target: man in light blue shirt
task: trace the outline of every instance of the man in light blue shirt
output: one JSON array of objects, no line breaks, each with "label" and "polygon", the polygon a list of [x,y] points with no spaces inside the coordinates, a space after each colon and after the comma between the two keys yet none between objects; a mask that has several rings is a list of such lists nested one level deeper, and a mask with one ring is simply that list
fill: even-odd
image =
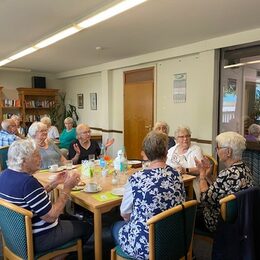
[{"label": "man in light blue shirt", "polygon": [[0,146],[7,146],[11,144],[16,140],[19,139],[15,134],[17,130],[17,127],[15,121],[12,119],[6,119],[1,122],[2,129],[0,132]]}]

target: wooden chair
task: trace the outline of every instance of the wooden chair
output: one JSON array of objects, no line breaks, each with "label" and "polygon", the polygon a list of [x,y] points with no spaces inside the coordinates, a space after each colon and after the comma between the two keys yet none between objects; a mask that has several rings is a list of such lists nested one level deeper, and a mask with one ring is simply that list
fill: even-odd
[{"label": "wooden chair", "polygon": [[210,161],[211,167],[211,178],[209,179],[210,180],[206,179],[211,183],[216,180],[217,176],[217,168],[218,164],[216,160],[213,156],[205,154],[204,156]]},{"label": "wooden chair", "polygon": [[2,171],[7,168],[7,158],[9,146],[3,146],[1,147],[0,148],[0,171]]},{"label": "wooden chair", "polygon": [[82,260],[82,243],[81,239],[71,241],[57,248],[38,254],[34,254],[31,217],[32,218],[33,214],[32,212],[18,206],[10,203],[1,199],[0,200],[0,225],[2,233],[3,243],[3,253],[4,259],[17,260],[25,259],[32,260],[37,259],[41,260],[45,260],[50,259],[59,255],[67,253],[76,251],[78,255],[78,259]]},{"label": "wooden chair", "polygon": [[[147,224],[149,228],[149,260],[162,259],[192,259],[192,247],[193,233],[195,221],[197,203],[196,199],[191,201],[185,202],[181,205],[176,206],[161,213],[155,216],[148,220]],[[123,252],[121,248],[118,246],[111,250],[111,260],[122,259],[132,259]]]}]

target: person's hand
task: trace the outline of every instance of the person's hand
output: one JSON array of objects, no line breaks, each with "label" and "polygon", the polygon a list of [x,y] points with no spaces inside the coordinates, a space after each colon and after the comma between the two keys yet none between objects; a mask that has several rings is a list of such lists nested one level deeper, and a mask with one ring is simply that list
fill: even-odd
[{"label": "person's hand", "polygon": [[194,158],[197,169],[199,170],[200,176],[201,177],[205,178],[207,174],[209,168],[210,170],[209,164],[210,166],[210,164],[207,158],[204,157],[200,162],[196,157]]},{"label": "person's hand", "polygon": [[68,189],[70,190],[78,184],[80,180],[80,175],[78,171],[77,170],[73,170],[69,173],[71,174],[68,174],[66,179],[65,180],[64,185],[64,189]]},{"label": "person's hand", "polygon": [[114,142],[114,138],[110,139],[107,139],[105,146],[106,149],[111,146]]},{"label": "person's hand", "polygon": [[66,171],[61,171],[63,172],[59,172],[56,176],[53,182],[53,184],[57,185],[56,186],[60,184],[63,184],[65,181],[67,177],[67,175]]},{"label": "person's hand", "polygon": [[80,149],[77,143],[76,143],[72,145],[74,146],[73,147],[76,153],[76,154],[80,154]]}]

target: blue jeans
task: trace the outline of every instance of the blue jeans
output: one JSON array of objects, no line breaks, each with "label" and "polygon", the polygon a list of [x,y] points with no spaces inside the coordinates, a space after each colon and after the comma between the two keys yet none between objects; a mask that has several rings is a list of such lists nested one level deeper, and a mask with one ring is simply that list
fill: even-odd
[{"label": "blue jeans", "polygon": [[34,236],[34,247],[35,253],[43,252],[62,245],[70,241],[76,239],[81,238],[83,239],[83,243],[92,235],[93,231],[93,227],[88,222],[84,222],[79,220],[59,220],[59,224],[42,235]]},{"label": "blue jeans", "polygon": [[119,222],[115,222],[112,226],[111,229],[112,227],[112,234],[114,241],[116,245],[120,245],[119,240],[119,236],[118,238],[119,231],[122,226],[126,224],[126,222],[124,221],[117,221]]}]

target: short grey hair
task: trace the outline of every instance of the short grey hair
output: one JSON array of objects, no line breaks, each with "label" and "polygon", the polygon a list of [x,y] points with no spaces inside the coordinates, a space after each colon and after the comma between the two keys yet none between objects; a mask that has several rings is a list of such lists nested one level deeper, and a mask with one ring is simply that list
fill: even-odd
[{"label": "short grey hair", "polygon": [[241,135],[235,132],[229,131],[228,132],[224,132],[220,134],[216,137],[216,141],[219,147],[224,147],[233,149],[232,150],[232,159],[237,160],[241,160],[243,151],[246,149],[246,139]]},{"label": "short grey hair", "polygon": [[165,160],[167,155],[168,149],[168,136],[164,133],[158,131],[154,131],[154,130],[147,134],[143,141],[143,150],[150,161],[157,160]]},{"label": "short grey hair", "polygon": [[40,122],[41,122],[48,126],[48,127],[51,126],[52,123],[50,117],[46,116],[45,116],[41,118]]},{"label": "short grey hair", "polygon": [[89,128],[90,130],[90,127],[86,124],[80,124],[76,127],[76,131],[77,135],[80,135],[82,131],[82,129]]},{"label": "short grey hair", "polygon": [[180,132],[183,131],[187,131],[190,136],[192,132],[191,131],[189,127],[187,126],[178,126],[174,133],[175,140],[176,139],[177,139]]},{"label": "short grey hair", "polygon": [[22,166],[25,160],[28,158],[32,157],[33,153],[38,149],[36,144],[34,140],[30,138],[26,139],[21,139],[16,141],[11,144],[8,150],[8,168],[9,168],[13,170],[20,171],[22,170]]},{"label": "short grey hair", "polygon": [[12,123],[16,125],[14,119],[6,119],[2,121],[1,126],[3,130],[8,131],[9,129],[9,127]]},{"label": "short grey hair", "polygon": [[73,118],[69,117],[67,117],[66,119],[65,117],[64,123],[72,123],[73,125],[74,121]]},{"label": "short grey hair", "polygon": [[256,137],[258,137],[260,134],[260,126],[257,124],[251,124],[248,129],[248,133]]},{"label": "short grey hair", "polygon": [[170,128],[168,124],[164,121],[159,121],[155,123],[153,130],[156,131],[158,130],[158,128],[164,127],[166,131],[167,136],[169,133]]},{"label": "short grey hair", "polygon": [[45,124],[41,122],[34,122],[29,128],[28,133],[29,137],[34,138],[35,138],[37,132],[43,129],[46,129],[47,131],[47,127],[46,124]]}]

